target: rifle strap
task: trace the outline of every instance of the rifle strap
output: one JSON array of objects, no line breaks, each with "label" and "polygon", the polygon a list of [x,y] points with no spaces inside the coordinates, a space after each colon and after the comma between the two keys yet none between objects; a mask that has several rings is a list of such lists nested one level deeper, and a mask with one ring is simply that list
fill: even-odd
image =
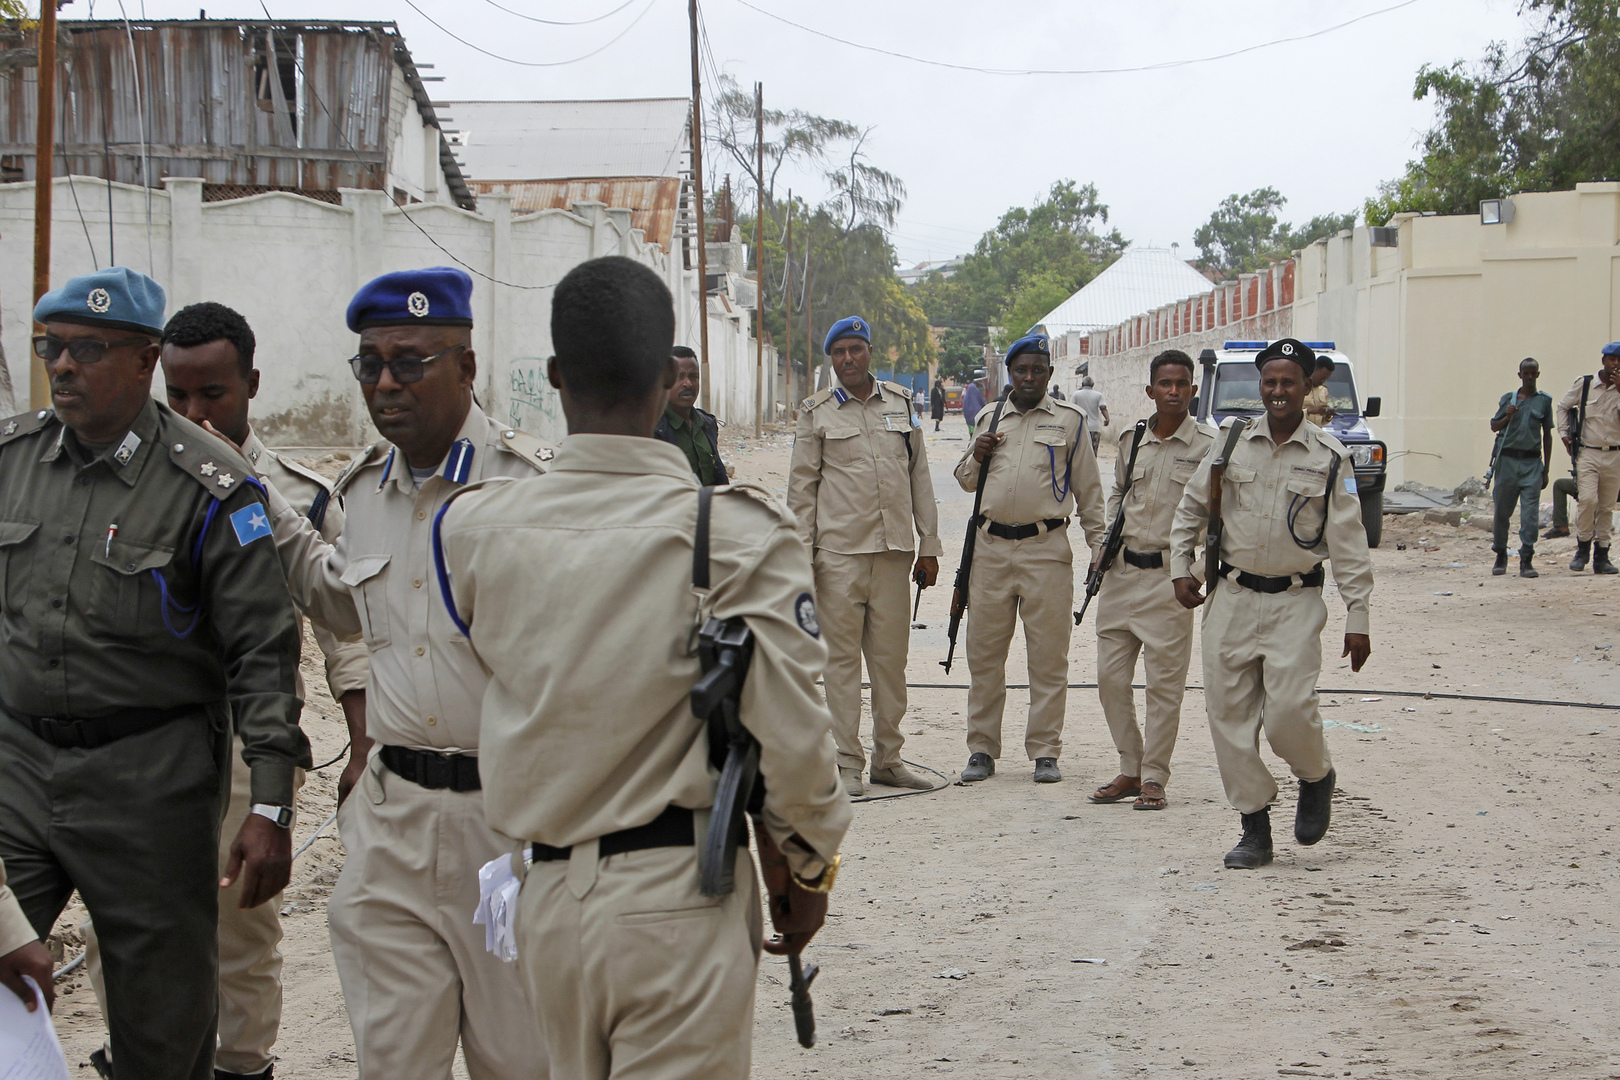
[{"label": "rifle strap", "polygon": [[1224,469],[1229,460],[1239,438],[1248,425],[1247,419],[1240,417],[1235,419],[1230,427],[1218,460]]},{"label": "rifle strap", "polygon": [[692,588],[701,595],[710,589],[710,523],[713,486],[701,486],[698,497],[697,522],[694,537]]}]

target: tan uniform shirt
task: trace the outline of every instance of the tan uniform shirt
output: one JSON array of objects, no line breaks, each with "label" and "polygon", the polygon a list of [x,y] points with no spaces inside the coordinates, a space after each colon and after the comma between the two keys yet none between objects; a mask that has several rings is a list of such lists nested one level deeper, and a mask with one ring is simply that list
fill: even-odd
[{"label": "tan uniform shirt", "polygon": [[[1346,633],[1369,634],[1369,600],[1374,581],[1351,460],[1342,443],[1306,420],[1280,446],[1272,441],[1268,416],[1261,416],[1240,437],[1224,473],[1222,560],[1252,574],[1277,577],[1308,573],[1325,558],[1332,561],[1333,576],[1347,609]],[[1171,533],[1171,578],[1190,577],[1208,521],[1208,472],[1214,455],[1207,455],[1190,478],[1175,513]],[[1288,531],[1290,508],[1298,510],[1292,527],[1298,536],[1311,540],[1323,527],[1323,492],[1327,494],[1328,509],[1323,540],[1312,548],[1302,548]],[[1326,488],[1333,457],[1341,458],[1331,491]]]},{"label": "tan uniform shirt", "polygon": [[[1600,376],[1594,375],[1588,392],[1585,425],[1582,431],[1581,443],[1587,447],[1620,446],[1620,388],[1614,385],[1605,385]],[[1570,391],[1559,401],[1557,425],[1560,435],[1569,439],[1571,426],[1579,416],[1582,378],[1577,378]]]},{"label": "tan uniform shirt", "polygon": [[1123,431],[1119,437],[1119,453],[1108,508],[1110,524],[1119,513],[1124,500],[1126,516],[1122,532],[1123,546],[1131,551],[1147,553],[1168,550],[1173,520],[1187,483],[1215,440],[1215,429],[1188,415],[1169,438],[1161,439],[1154,433],[1151,417],[1138,451],[1128,500],[1122,499],[1125,492],[1125,464],[1129,461],[1135,427]]},{"label": "tan uniform shirt", "polygon": [[0,955],[4,955],[39,939],[7,883],[4,863],[0,860]]},{"label": "tan uniform shirt", "polygon": [[[691,584],[698,484],[679,449],[654,439],[588,434],[565,438],[547,476],[471,491],[451,505],[441,529],[455,603],[471,630],[473,649],[493,674],[483,706],[482,776],[489,824],[508,836],[564,847],[649,822],[671,804],[694,809],[712,806],[715,786],[705,727],[692,713],[688,694],[702,670],[687,644],[700,616],[744,617],[757,641],[741,700],[741,719],[760,741],[766,824],[799,875],[814,878],[838,849],[852,813],[837,776],[828,710],[815,684],[828,656],[814,616],[812,564],[787,512],[761,488],[724,488],[712,501],[710,562],[712,589],[701,603]],[[557,630],[560,611],[573,620],[566,633]],[[796,832],[809,849],[788,840]]]},{"label": "tan uniform shirt", "polygon": [[880,381],[864,403],[840,386],[820,392],[803,402],[796,432],[790,474],[788,504],[797,519],[799,535],[808,546],[842,554],[916,550],[919,556],[939,556],[943,551],[938,535],[937,512],[922,431],[913,427],[911,398],[900,386]]},{"label": "tan uniform shirt", "polygon": [[346,500],[346,524],[335,545],[326,543],[300,513],[276,493],[271,499],[275,537],[295,600],[311,619],[340,635],[361,633],[371,655],[367,704],[367,734],[379,743],[438,751],[469,752],[479,747],[479,710],[488,678],[439,599],[430,546],[432,521],[449,496],[466,484],[494,477],[534,476],[553,451],[536,440],[496,425],[474,403],[447,458],[418,488],[402,453],[387,443],[378,444],[338,485]]},{"label": "tan uniform shirt", "polygon": [[[330,485],[318,474],[287,460],[265,446],[251,428],[241,450],[260,478],[270,482],[300,512],[309,518],[319,502],[322,518],[318,531],[324,540],[333,544],[344,528],[344,512],[341,499],[332,496]],[[322,626],[314,625],[313,636],[324,657],[328,688],[334,701],[339,701],[348,692],[366,689],[369,669],[367,648],[357,633],[341,640]],[[301,673],[298,678],[299,698],[306,698]],[[300,615],[300,637],[302,633],[302,619]]]},{"label": "tan uniform shirt", "polygon": [[[1065,518],[1078,511],[1090,548],[1100,551],[1106,532],[1100,476],[1089,437],[1081,437],[1085,413],[1078,407],[1044,395],[1040,403],[1021,413],[1008,400],[1001,413],[996,432],[1006,437],[988,457],[989,467],[980,511],[988,520],[1007,525],[1025,525],[1048,519]],[[963,491],[976,491],[982,463],[975,460],[970,446],[953,472]],[[985,433],[997,403],[989,403],[981,413]]]}]

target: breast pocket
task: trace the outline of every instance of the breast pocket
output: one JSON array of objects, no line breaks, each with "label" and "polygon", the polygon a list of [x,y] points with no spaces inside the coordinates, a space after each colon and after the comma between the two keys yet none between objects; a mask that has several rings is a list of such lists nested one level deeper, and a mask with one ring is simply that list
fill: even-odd
[{"label": "breast pocket", "polygon": [[170,603],[169,618],[175,630],[182,630],[191,620],[195,597],[175,595],[168,580],[161,586],[152,576],[152,571],[162,574],[172,563],[174,551],[172,547],[148,544],[124,536],[98,546],[92,545],[91,560],[95,568],[83,612],[87,625],[100,632],[117,636],[130,637],[153,633],[163,622],[162,606],[164,591],[169,590]]},{"label": "breast pocket", "polygon": [[0,576],[0,596],[5,611],[15,613],[21,610],[25,599],[35,545],[28,542],[39,529],[39,523],[26,521],[0,521]]},{"label": "breast pocket", "polygon": [[1069,454],[1068,440],[1062,435],[1057,433],[1037,433],[1031,437],[1032,449],[1027,466],[1042,473],[1053,473],[1061,484]]},{"label": "breast pocket", "polygon": [[375,649],[387,646],[390,641],[390,629],[386,591],[387,583],[386,569],[391,559],[388,554],[371,554],[352,558],[340,576],[340,581],[351,589],[362,626],[362,635],[369,647]]},{"label": "breast pocket", "polygon": [[1239,509],[1250,511],[1256,509],[1257,499],[1255,488],[1255,481],[1257,477],[1257,470],[1251,467],[1236,465],[1228,465],[1224,474],[1224,482],[1228,485],[1225,497],[1233,499]]},{"label": "breast pocket", "polygon": [[823,432],[823,456],[826,461],[840,466],[849,467],[867,463],[869,459],[866,453],[865,441],[857,437],[863,433],[858,429],[849,428],[845,429],[828,429]]},{"label": "breast pocket", "polygon": [[1288,493],[1288,517],[1292,532],[1298,541],[1314,541],[1321,535],[1325,518],[1324,510],[1326,483],[1325,478],[1310,478],[1294,477],[1285,482],[1285,489]]}]

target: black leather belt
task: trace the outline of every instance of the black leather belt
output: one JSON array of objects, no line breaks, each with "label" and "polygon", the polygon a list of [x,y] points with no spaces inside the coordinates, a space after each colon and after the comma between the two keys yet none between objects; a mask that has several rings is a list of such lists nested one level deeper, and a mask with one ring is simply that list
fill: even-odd
[{"label": "black leather belt", "polygon": [[[1294,584],[1294,577],[1290,576],[1267,577],[1248,573],[1223,562],[1219,569],[1219,576],[1223,578],[1235,573],[1236,582],[1244,588],[1256,592],[1272,594],[1288,591]],[[1321,587],[1326,579],[1322,564],[1318,564],[1309,572],[1299,576],[1299,583],[1302,587],[1311,588]]]},{"label": "black leather belt", "polygon": [[1604,446],[1595,446],[1587,444],[1581,444],[1582,449],[1601,451],[1615,451],[1620,450],[1620,445]]},{"label": "black leather belt", "polygon": [[396,774],[427,789],[448,789],[458,792],[479,791],[481,786],[477,757],[473,755],[440,753],[416,750],[398,746],[386,745],[381,748],[379,755],[384,765]]},{"label": "black leather belt", "polygon": [[[690,846],[694,844],[693,812],[689,809],[670,805],[653,821],[643,825],[604,835],[598,841],[600,857],[653,848],[675,846]],[[570,859],[572,847],[556,847],[536,842],[531,847],[533,862],[560,861]]]},{"label": "black leather belt", "polygon": [[1140,553],[1127,549],[1121,548],[1121,557],[1129,564],[1141,569],[1162,569],[1164,565],[1164,557],[1163,552]]},{"label": "black leather belt", "polygon": [[96,718],[47,717],[6,710],[12,716],[41,739],[58,748],[94,749],[125,738],[152,730],[184,717],[201,713],[206,706],[196,704],[169,708],[129,708]]},{"label": "black leather belt", "polygon": [[1017,526],[1007,525],[986,519],[985,528],[992,536],[1009,540],[1021,540],[1036,536],[1041,532],[1040,525],[1044,524],[1049,532],[1065,526],[1068,519],[1046,519],[1041,522]]},{"label": "black leather belt", "polygon": [[1503,447],[1500,452],[1503,456],[1520,459],[1534,459],[1539,460],[1541,455],[1539,450],[1518,449]]}]

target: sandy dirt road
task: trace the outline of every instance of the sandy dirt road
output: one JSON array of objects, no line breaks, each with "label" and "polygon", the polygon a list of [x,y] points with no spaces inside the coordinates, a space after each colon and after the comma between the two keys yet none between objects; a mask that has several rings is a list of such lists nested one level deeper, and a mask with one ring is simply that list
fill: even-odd
[{"label": "sandy dirt road", "polygon": [[[821,1043],[807,1052],[794,1043],[785,965],[767,957],[758,985],[754,1071],[761,1077],[1134,1077],[1165,1073],[1190,1077],[1620,1077],[1620,1040],[1613,1028],[1620,960],[1616,754],[1620,715],[1606,711],[1394,696],[1390,690],[1620,703],[1612,646],[1620,641],[1620,580],[1566,572],[1571,540],[1543,544],[1541,579],[1491,578],[1488,532],[1390,517],[1375,562],[1372,660],[1358,676],[1341,660],[1342,606],[1330,588],[1321,695],[1339,778],[1332,831],[1307,850],[1291,843],[1295,784],[1272,757],[1285,793],[1274,813],[1278,860],[1260,872],[1223,872],[1220,857],[1238,837],[1238,818],[1222,797],[1198,691],[1189,691],[1165,812],[1088,804],[1085,796],[1118,766],[1093,690],[1070,690],[1061,784],[1036,787],[1021,751],[1022,692],[1009,693],[1006,756],[990,782],[859,806],[827,927],[807,954],[824,969],[815,989]],[[324,904],[342,860],[341,842],[324,837],[299,861],[284,903],[287,996],[278,1077],[354,1076],[352,1045],[328,945]],[[949,774],[964,764],[965,689],[913,689],[906,757]],[[941,586],[953,572],[970,503],[949,476],[967,442],[955,415],[928,441],[945,542]],[[946,587],[925,592],[909,670],[912,682],[966,684],[965,661],[944,676]],[[744,439],[727,432],[725,453],[734,475],[784,491],[790,434]],[[78,972],[64,981],[57,1011],[71,1063],[85,1062],[101,1027],[86,983]],[[341,718],[306,660],[312,695],[304,717],[320,762],[344,745]],[[312,775],[301,795],[300,843],[332,809],[337,766]],[[1094,681],[1095,640],[1088,624],[1072,644],[1072,682]],[[1024,682],[1021,635],[1014,642],[1008,681]],[[1201,682],[1196,650],[1189,682]]]}]

